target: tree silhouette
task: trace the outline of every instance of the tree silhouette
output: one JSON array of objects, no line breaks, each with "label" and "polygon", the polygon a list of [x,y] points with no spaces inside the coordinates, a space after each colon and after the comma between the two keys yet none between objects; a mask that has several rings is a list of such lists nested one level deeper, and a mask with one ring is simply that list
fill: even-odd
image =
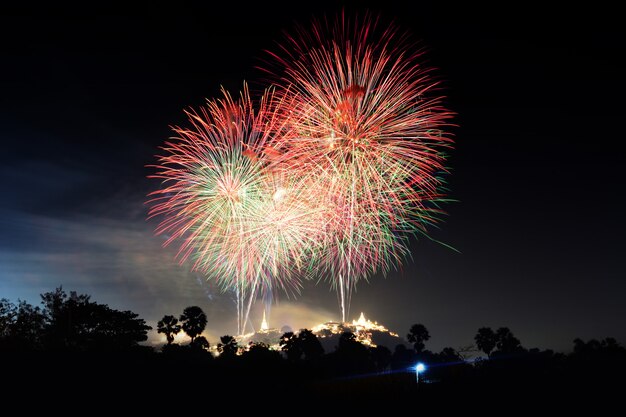
[{"label": "tree silhouette", "polygon": [[296,361],[300,359],[303,353],[301,344],[299,339],[297,335],[292,332],[286,332],[280,337],[279,344],[282,351],[286,352],[287,359],[291,361]]},{"label": "tree silhouette", "polygon": [[256,375],[256,380],[268,385],[259,387],[262,390],[278,383],[281,381],[281,365],[284,360],[279,352],[272,350],[268,344],[261,342],[250,342],[247,349],[243,351],[241,358],[247,370],[252,373],[253,379]]},{"label": "tree silhouette", "polygon": [[498,340],[495,332],[491,328],[487,327],[478,328],[478,332],[474,338],[477,347],[489,357],[492,352],[496,346]]},{"label": "tree silhouette", "polygon": [[210,346],[210,345],[207,339],[203,336],[197,336],[190,344],[191,347],[195,349],[203,350],[208,351]]},{"label": "tree silhouette", "polygon": [[310,360],[318,358],[324,354],[324,350],[317,336],[310,329],[301,329],[297,335],[292,332],[287,332],[282,335],[279,342],[282,351],[286,352],[288,360],[293,361],[300,360],[303,354],[306,360]]},{"label": "tree silhouette", "polygon": [[176,334],[177,334],[181,331],[181,327],[178,323],[178,319],[171,315],[165,315],[157,324],[157,332],[165,335],[168,345],[171,345],[173,342]]},{"label": "tree silhouette", "polygon": [[424,325],[420,324],[414,324],[410,329],[410,331],[407,335],[407,339],[409,342],[414,344],[414,348],[417,353],[422,353],[425,347],[425,342],[430,339],[430,335],[428,331]]},{"label": "tree silhouette", "polygon": [[351,332],[345,332],[340,335],[337,348],[334,354],[337,361],[336,366],[337,371],[341,374],[355,374],[371,372],[375,369],[375,364],[371,357],[370,350],[363,344],[357,340],[355,335]]},{"label": "tree silhouette", "polygon": [[182,328],[185,333],[191,338],[191,343],[193,343],[195,338],[205,329],[207,322],[207,316],[200,307],[196,306],[191,306],[186,308],[185,308],[180,318],[182,324]]},{"label": "tree silhouette", "polygon": [[357,342],[355,334],[349,331],[346,331],[340,334],[339,340],[338,349],[347,348],[354,346]]},{"label": "tree silhouette", "polygon": [[0,347],[2,347],[9,344],[9,340],[11,336],[13,325],[15,321],[15,316],[17,316],[17,307],[11,302],[5,298],[1,298],[0,301]]},{"label": "tree silhouette", "polygon": [[574,355],[578,357],[610,356],[613,355],[626,355],[626,348],[620,345],[615,338],[609,337],[599,341],[595,339],[592,339],[587,342],[585,342],[579,338],[574,339]]},{"label": "tree silhouette", "polygon": [[0,347],[11,350],[23,351],[28,350],[37,350],[41,348],[41,335],[45,324],[44,317],[39,307],[34,307],[30,304],[24,301],[18,301],[18,306],[4,299],[0,300]]},{"label": "tree silhouette", "polygon": [[220,357],[231,358],[237,354],[239,347],[236,340],[233,336],[225,335],[220,338],[220,342],[217,346],[218,352],[220,353]]},{"label": "tree silhouette", "polygon": [[616,339],[611,337],[608,337],[601,341],[601,345],[604,350],[611,352],[616,351],[623,352],[624,348],[618,343]]},{"label": "tree silhouette", "polygon": [[338,345],[336,351],[339,355],[352,360],[358,361],[362,361],[366,360],[370,358],[370,353],[368,349],[365,345],[358,341],[355,334],[351,332],[343,332],[340,336]]},{"label": "tree silhouette", "polygon": [[75,292],[70,292],[69,297],[60,287],[53,292],[42,294],[42,303],[44,307],[40,314],[44,324],[42,335],[46,348],[54,350],[125,350],[137,346],[139,342],[147,340],[147,331],[151,329],[138,315],[130,311],[120,311],[112,309],[106,305],[91,302],[89,295],[79,295]]},{"label": "tree silhouette", "polygon": [[250,341],[247,350],[242,354],[248,358],[255,357],[258,355],[263,355],[271,350],[268,344],[261,342],[256,342]]},{"label": "tree silhouette", "polygon": [[0,340],[7,339],[11,334],[11,328],[17,314],[17,307],[7,299],[3,298],[4,299],[0,299]]},{"label": "tree silhouette", "polygon": [[387,369],[391,363],[392,357],[391,351],[387,347],[379,345],[375,347],[370,347],[370,355],[375,365],[377,371],[381,372]]},{"label": "tree silhouette", "polygon": [[508,354],[518,352],[523,350],[520,340],[515,337],[509,328],[505,327],[500,327],[496,332],[497,341],[496,346],[498,353],[503,354]]},{"label": "tree silhouette", "polygon": [[463,362],[463,358],[454,348],[450,347],[445,347],[437,356],[438,362],[443,363],[458,363]]},{"label": "tree silhouette", "polygon": [[601,344],[598,340],[594,339],[589,340],[586,344],[583,340],[577,337],[574,341],[574,353],[581,355],[586,355],[591,354],[600,350],[601,348]]},{"label": "tree silhouette", "polygon": [[626,372],[626,349],[622,346],[613,338],[610,337],[603,340],[592,339],[586,342],[578,338],[574,340],[574,349],[572,354],[570,354],[566,363],[569,373],[570,379],[582,381],[588,389],[592,387],[599,392],[612,392],[613,398],[621,398],[623,391],[623,377]]},{"label": "tree silhouette", "polygon": [[18,305],[16,319],[14,325],[14,333],[20,335],[20,338],[28,345],[32,347],[38,347],[40,336],[44,327],[44,318],[39,307],[35,307],[24,301],[20,301]]},{"label": "tree silhouette", "polygon": [[279,353],[270,349],[270,345],[262,342],[250,342],[248,346],[247,350],[244,351],[242,356],[250,363],[255,365],[259,365],[263,362],[281,360],[281,357]]},{"label": "tree silhouette", "polygon": [[302,351],[305,357],[305,359],[310,360],[315,359],[320,357],[324,354],[324,350],[319,340],[315,334],[311,330],[307,329],[301,329],[297,337]]},{"label": "tree silhouette", "polygon": [[416,359],[416,353],[412,350],[408,349],[404,344],[398,344],[395,348],[391,360],[391,368],[395,370],[407,369],[408,368],[415,365]]}]

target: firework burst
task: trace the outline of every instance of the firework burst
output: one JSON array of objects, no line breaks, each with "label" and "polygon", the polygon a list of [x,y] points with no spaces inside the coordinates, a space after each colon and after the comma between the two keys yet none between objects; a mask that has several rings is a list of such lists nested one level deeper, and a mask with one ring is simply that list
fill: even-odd
[{"label": "firework burst", "polygon": [[150,215],[162,218],[156,232],[168,236],[164,245],[180,240],[178,256],[181,263],[191,259],[193,269],[204,272],[208,277],[217,281],[224,290],[233,290],[237,293],[238,331],[243,334],[251,305],[257,294],[268,292],[277,287],[296,292],[299,287],[299,275],[310,266],[304,260],[307,253],[315,249],[322,240],[320,232],[320,205],[315,203],[303,179],[292,176],[272,147],[273,134],[286,134],[280,118],[276,117],[275,109],[280,107],[270,92],[266,94],[255,111],[246,85],[239,99],[235,100],[225,91],[221,100],[208,101],[207,106],[198,111],[187,111],[190,128],[174,127],[177,137],[166,143],[154,177],[162,180],[163,187],[152,194]]},{"label": "firework burst", "polygon": [[408,53],[415,48],[394,28],[382,29],[377,20],[367,16],[360,19],[347,19],[343,15],[333,23],[322,21],[288,39],[279,53],[271,54],[282,69],[275,73],[276,93],[265,93],[255,111],[247,86],[236,101],[225,91],[221,100],[211,100],[200,111],[187,111],[190,128],[174,128],[177,137],[165,144],[154,178],[162,179],[162,188],[152,194],[150,215],[162,218],[156,232],[167,236],[165,243],[180,242],[178,258],[217,281],[224,290],[234,290],[237,295],[238,332],[243,334],[251,306],[258,294],[270,294],[275,287],[297,293],[301,277],[326,277],[337,291],[344,322],[348,313],[351,294],[358,281],[400,264],[408,253],[407,242],[410,234],[425,234],[443,213],[437,204],[444,200],[442,176],[445,172],[446,151],[452,147],[452,139],[444,133],[452,114],[443,107],[428,68],[421,65],[420,53]]},{"label": "firework burst", "polygon": [[441,106],[441,98],[432,93],[437,83],[430,78],[430,69],[420,65],[420,53],[408,54],[413,47],[407,43],[407,38],[392,28],[381,30],[377,20],[368,17],[350,20],[342,15],[335,23],[317,22],[308,30],[299,30],[297,36],[288,38],[281,51],[272,55],[285,70],[278,72],[279,95],[287,110],[285,117],[293,134],[282,136],[274,145],[301,175],[315,178],[313,182],[321,184],[319,198],[328,209],[326,216],[332,226],[326,235],[320,270],[324,272],[338,292],[344,322],[349,308],[350,294],[358,281],[399,262],[407,251],[406,233],[426,233],[427,226],[435,223],[441,213],[436,203],[443,200],[441,174],[445,172],[445,151],[452,146],[452,140],[443,133],[452,114]]}]

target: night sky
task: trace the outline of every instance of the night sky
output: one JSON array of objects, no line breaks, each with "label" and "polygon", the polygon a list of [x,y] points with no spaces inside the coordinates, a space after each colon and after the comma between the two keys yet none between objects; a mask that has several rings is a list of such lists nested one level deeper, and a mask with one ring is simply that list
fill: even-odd
[{"label": "night sky", "polygon": [[[508,326],[525,346],[569,350],[575,337],[586,339],[612,336],[626,344],[626,276],[623,265],[626,230],[624,123],[625,106],[624,27],[617,12],[596,2],[578,10],[571,4],[561,9],[523,2],[506,9],[474,4],[461,6],[436,2],[413,2],[412,6],[387,4],[369,8],[408,31],[428,50],[425,60],[435,68],[446,89],[447,106],[456,112],[456,148],[449,162],[453,174],[448,178],[451,197],[459,201],[446,206],[449,216],[431,236],[456,248],[459,253],[424,238],[411,244],[412,256],[399,271],[361,283],[352,298],[351,319],[361,312],[403,335],[414,322],[424,323],[431,332],[430,349],[471,344],[478,326]],[[255,68],[295,22],[307,23],[312,16],[332,15],[341,9],[342,2],[308,2],[298,6],[260,2],[251,8],[233,0],[219,6],[171,6],[130,14],[108,11],[80,18],[7,12],[0,17],[0,189],[0,297],[39,303],[38,294],[59,286],[84,293],[115,308],[135,310],[152,325],[165,314],[180,314],[187,305],[200,305],[209,315],[209,340],[236,330],[233,298],[174,260],[175,248],[161,248],[163,238],[154,236],[155,221],[147,221],[146,194],[160,185],[146,178],[160,146],[171,134],[169,125],[185,124],[184,108],[199,106],[219,93],[220,84],[236,94],[244,79],[262,89],[261,72]],[[297,328],[340,317],[336,296],[325,283],[307,283],[298,300],[282,297],[272,311],[270,323],[278,328],[285,324]],[[252,319],[260,322],[258,304]]]}]

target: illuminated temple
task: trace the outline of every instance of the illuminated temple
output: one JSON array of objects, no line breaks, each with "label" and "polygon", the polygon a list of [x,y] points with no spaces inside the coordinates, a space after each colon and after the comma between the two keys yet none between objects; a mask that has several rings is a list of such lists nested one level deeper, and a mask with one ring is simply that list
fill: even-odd
[{"label": "illuminated temple", "polygon": [[[358,319],[351,322],[342,323],[331,321],[311,327],[312,332],[319,338],[326,352],[333,351],[337,345],[339,336],[345,332],[352,332],[355,336],[356,340],[367,346],[374,347],[378,345],[384,345],[392,349],[398,344],[405,342],[398,335],[377,322],[366,319],[364,313],[361,313]],[[246,344],[252,341],[265,343],[275,349],[279,349],[278,342],[283,333],[279,330],[274,328],[270,328],[266,319],[265,310],[259,331],[241,336],[239,339],[239,344]]]},{"label": "illuminated temple", "polygon": [[388,338],[399,338],[395,343],[401,343],[398,334],[390,331],[384,326],[366,319],[362,311],[358,320],[354,320],[350,323],[329,322],[312,327],[312,331],[321,339],[329,338],[335,335],[340,335],[345,332],[351,332],[355,335],[356,340],[368,346],[375,346],[378,344],[388,344],[378,340],[382,338],[392,340]]}]

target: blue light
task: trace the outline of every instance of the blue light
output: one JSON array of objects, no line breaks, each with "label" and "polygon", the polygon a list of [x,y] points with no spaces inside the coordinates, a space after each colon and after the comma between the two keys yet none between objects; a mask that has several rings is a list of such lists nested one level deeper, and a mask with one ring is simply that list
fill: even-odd
[{"label": "blue light", "polygon": [[415,366],[415,370],[417,374],[421,373],[425,371],[426,367],[424,364],[420,362]]}]

